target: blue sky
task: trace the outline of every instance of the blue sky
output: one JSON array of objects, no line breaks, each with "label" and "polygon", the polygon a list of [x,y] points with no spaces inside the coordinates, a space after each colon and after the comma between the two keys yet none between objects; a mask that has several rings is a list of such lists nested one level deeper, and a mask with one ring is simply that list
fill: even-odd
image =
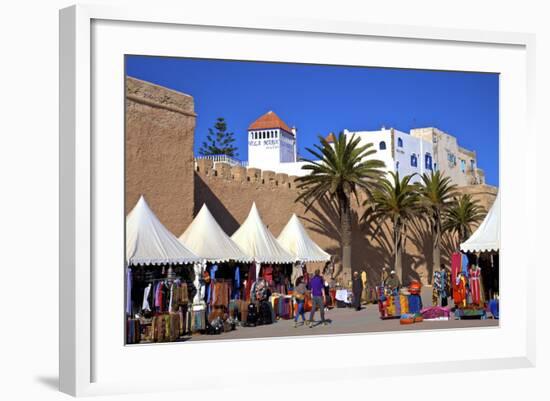
[{"label": "blue sky", "polygon": [[407,132],[412,128],[434,126],[458,138],[459,145],[477,152],[478,166],[485,171],[487,184],[498,185],[499,80],[497,74],[453,72],[317,65],[135,56],[126,56],[126,71],[128,75],[193,95],[195,102],[195,110],[198,115],[195,136],[195,153],[218,117],[225,117],[229,130],[235,133],[240,159],[247,160],[247,126],[257,118],[271,109],[288,124],[298,128],[298,150],[301,155],[309,157],[305,148],[318,141],[317,134],[325,135],[329,132],[339,132],[346,128],[350,130],[376,130],[383,126],[392,127]]}]

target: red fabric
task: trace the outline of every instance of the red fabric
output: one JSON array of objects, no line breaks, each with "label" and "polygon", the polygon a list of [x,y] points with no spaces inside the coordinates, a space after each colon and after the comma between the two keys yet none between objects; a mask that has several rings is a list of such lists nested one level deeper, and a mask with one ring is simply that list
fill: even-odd
[{"label": "red fabric", "polygon": [[466,305],[466,279],[462,276],[458,279],[458,283],[457,284],[455,280],[456,285],[456,289],[453,293],[453,295],[454,301],[456,306],[461,307],[465,307]]},{"label": "red fabric", "polygon": [[273,268],[270,264],[262,269],[263,270],[263,274],[262,276],[268,283],[270,286],[273,282]]},{"label": "red fabric", "polygon": [[451,259],[451,278],[452,282],[453,292],[457,289],[457,282],[456,278],[461,268],[461,254],[458,252],[456,252],[452,254]]},{"label": "red fabric", "polygon": [[480,269],[475,269],[469,268],[469,279],[470,289],[472,297],[472,302],[477,305],[479,305],[481,301],[480,277],[481,271]]},{"label": "red fabric", "polygon": [[246,301],[250,301],[250,294],[252,285],[256,279],[256,272],[254,263],[251,263],[249,269],[248,275],[245,288],[245,299]]}]

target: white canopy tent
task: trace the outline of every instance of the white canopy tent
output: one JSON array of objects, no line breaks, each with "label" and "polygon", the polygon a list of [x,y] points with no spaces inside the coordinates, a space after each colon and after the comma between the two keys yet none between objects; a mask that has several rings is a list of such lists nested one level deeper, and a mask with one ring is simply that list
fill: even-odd
[{"label": "white canopy tent", "polygon": [[200,258],[182,244],[158,219],[149,207],[143,196],[141,196],[136,205],[128,215],[126,219],[126,256],[128,265],[156,265],[173,263],[177,264],[194,263],[200,261]]},{"label": "white canopy tent", "polygon": [[251,258],[257,263],[293,263],[296,259],[281,246],[273,235],[264,224],[261,219],[255,203],[254,202],[248,216],[239,229],[233,234],[231,238],[244,252],[247,256]]},{"label": "white canopy tent", "polygon": [[231,260],[241,262],[250,262],[253,260],[246,255],[230,237],[223,231],[204,203],[201,209],[193,221],[179,239],[183,244],[197,255],[209,262],[215,263],[226,262]]},{"label": "white canopy tent", "polygon": [[490,210],[485,218],[476,231],[472,234],[468,240],[460,244],[460,249],[464,252],[483,252],[498,251],[500,248],[500,193],[498,193],[494,202]]},{"label": "white canopy tent", "polygon": [[331,256],[316,244],[308,235],[304,227],[297,216],[294,213],[286,225],[277,239],[281,246],[297,260],[303,262],[316,262],[329,261]]}]

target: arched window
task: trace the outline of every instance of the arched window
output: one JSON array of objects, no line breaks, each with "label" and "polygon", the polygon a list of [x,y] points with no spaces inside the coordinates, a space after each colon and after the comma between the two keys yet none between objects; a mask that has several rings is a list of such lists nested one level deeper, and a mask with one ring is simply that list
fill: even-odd
[{"label": "arched window", "polygon": [[410,162],[412,167],[417,167],[418,162],[417,160],[417,156],[414,154],[411,155],[411,160]]},{"label": "arched window", "polygon": [[402,138],[398,138],[398,147],[402,148],[403,146],[403,142]]},{"label": "arched window", "polygon": [[382,150],[386,150],[386,145],[385,141],[381,141],[379,144],[379,149]]},{"label": "arched window", "polygon": [[425,158],[425,168],[429,170],[432,170],[432,157],[430,153],[426,153]]}]

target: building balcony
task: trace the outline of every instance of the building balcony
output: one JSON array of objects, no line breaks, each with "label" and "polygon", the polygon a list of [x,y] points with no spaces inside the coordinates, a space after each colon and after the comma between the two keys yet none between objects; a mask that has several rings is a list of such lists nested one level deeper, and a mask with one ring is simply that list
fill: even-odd
[{"label": "building balcony", "polygon": [[222,155],[215,155],[199,156],[195,158],[195,165],[197,161],[197,160],[206,159],[211,160],[214,162],[214,166],[218,163],[226,163],[233,167],[234,166],[238,166],[247,167],[248,163],[249,162],[245,162],[224,154],[220,154]]}]

